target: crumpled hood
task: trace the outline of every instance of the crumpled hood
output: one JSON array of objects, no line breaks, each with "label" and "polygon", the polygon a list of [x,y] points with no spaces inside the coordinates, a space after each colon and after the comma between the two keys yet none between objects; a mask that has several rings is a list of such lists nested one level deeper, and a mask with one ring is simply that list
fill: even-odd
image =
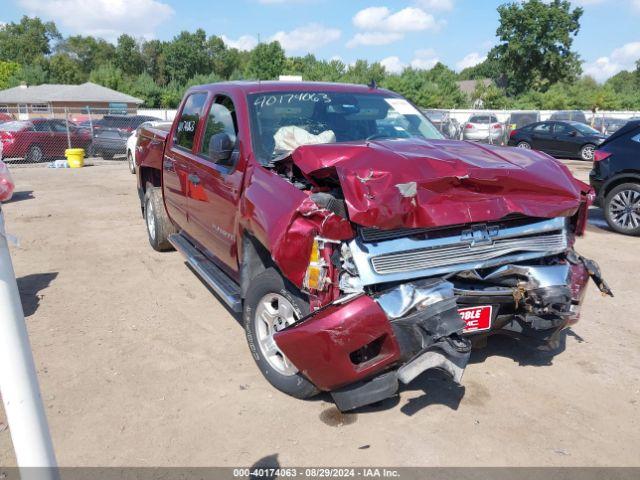
[{"label": "crumpled hood", "polygon": [[510,214],[522,214],[527,216],[549,218],[572,215],[577,211],[583,195],[589,191],[589,186],[575,179],[564,165],[544,154],[515,148],[503,148],[458,141],[438,140],[403,139],[366,142],[301,146],[291,153],[290,158],[308,179],[320,185],[325,178],[337,178],[341,185],[351,221],[361,226],[387,229],[398,228],[422,228],[498,220]]}]

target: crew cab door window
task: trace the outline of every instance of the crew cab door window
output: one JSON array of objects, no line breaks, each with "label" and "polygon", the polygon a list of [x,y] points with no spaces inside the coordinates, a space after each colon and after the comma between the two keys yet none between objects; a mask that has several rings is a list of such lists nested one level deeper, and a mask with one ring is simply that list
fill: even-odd
[{"label": "crew cab door window", "polygon": [[174,136],[174,145],[188,150],[192,150],[194,145],[197,130],[202,114],[203,108],[207,98],[207,94],[203,92],[191,94],[186,101],[178,122]]},{"label": "crew cab door window", "polygon": [[[224,96],[218,96],[211,105],[207,119],[206,127],[202,136],[202,140],[200,148],[200,154],[206,158],[209,158],[209,146],[211,138],[215,135],[221,133],[226,133],[230,138],[234,146],[236,145],[237,135],[237,124],[235,114],[235,108],[231,98]],[[232,160],[235,156],[232,153]],[[234,162],[229,162],[228,166]]]},{"label": "crew cab door window", "polygon": [[[189,226],[188,233],[216,259],[234,272],[238,269],[236,242],[237,218],[243,173],[240,158],[240,143],[237,139],[238,134],[236,115],[233,102],[228,96],[218,94],[214,97],[206,118],[206,124],[202,125],[198,148],[198,155],[192,159],[192,175],[198,183],[190,187],[189,208]],[[224,149],[230,152],[230,157],[216,161],[209,154],[209,143],[213,136],[218,134],[227,134],[231,141]]]}]

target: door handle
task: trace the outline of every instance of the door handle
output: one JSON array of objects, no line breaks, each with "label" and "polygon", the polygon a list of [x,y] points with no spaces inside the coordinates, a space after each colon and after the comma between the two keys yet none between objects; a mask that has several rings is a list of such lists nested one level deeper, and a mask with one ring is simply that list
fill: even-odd
[{"label": "door handle", "polygon": [[192,184],[197,185],[200,183],[200,179],[197,175],[193,174],[190,174],[188,177],[189,180]]}]

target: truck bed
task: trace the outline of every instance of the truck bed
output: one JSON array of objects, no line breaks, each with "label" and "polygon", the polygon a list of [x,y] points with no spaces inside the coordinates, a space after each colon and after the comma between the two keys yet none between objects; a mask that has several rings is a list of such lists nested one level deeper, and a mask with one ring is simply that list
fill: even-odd
[{"label": "truck bed", "polygon": [[152,127],[150,126],[141,128],[138,141],[138,152],[136,156],[139,160],[139,166],[152,167],[161,171],[164,148],[172,126],[170,125],[164,125]]}]

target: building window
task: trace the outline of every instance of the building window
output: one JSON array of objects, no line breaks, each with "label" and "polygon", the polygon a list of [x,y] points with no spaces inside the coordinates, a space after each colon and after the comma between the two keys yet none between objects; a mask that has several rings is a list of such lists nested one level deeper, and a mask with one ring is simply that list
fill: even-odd
[{"label": "building window", "polygon": [[9,109],[8,105],[0,105],[0,112],[3,113],[9,113]]},{"label": "building window", "polygon": [[30,108],[33,113],[50,113],[50,105],[45,103],[43,104],[31,104]]}]

